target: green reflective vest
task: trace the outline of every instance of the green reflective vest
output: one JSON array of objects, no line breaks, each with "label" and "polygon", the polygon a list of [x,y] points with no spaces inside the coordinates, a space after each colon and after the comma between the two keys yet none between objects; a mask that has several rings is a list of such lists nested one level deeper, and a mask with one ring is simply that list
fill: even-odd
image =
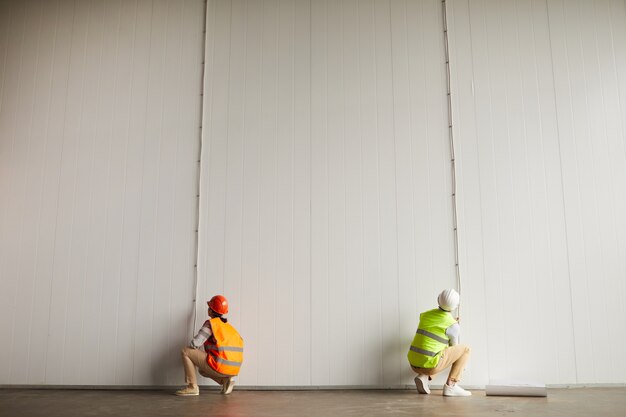
[{"label": "green reflective vest", "polygon": [[441,353],[449,344],[449,339],[445,332],[447,328],[456,322],[450,313],[439,309],[433,309],[420,314],[420,322],[407,356],[410,363],[413,367],[422,368],[433,368],[437,366]]}]

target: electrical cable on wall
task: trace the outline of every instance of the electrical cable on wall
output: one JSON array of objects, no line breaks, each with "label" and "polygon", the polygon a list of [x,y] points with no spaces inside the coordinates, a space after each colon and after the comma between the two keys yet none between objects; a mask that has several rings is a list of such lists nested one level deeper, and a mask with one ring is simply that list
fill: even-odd
[{"label": "electrical cable on wall", "polygon": [[[451,160],[452,205],[453,229],[454,255],[455,269],[457,290],[461,295],[461,280],[459,264],[458,226],[457,225],[457,202],[456,197],[457,193],[456,182],[456,169],[455,152],[453,128],[453,119],[451,93],[451,77],[448,34],[447,15],[447,4],[446,0],[442,0],[443,31],[444,39],[444,44],[446,71],[446,83],[448,111],[448,131]],[[460,304],[456,313],[460,314]]]},{"label": "electrical cable on wall", "polygon": [[199,127],[199,142],[197,163],[198,167],[196,200],[197,199],[196,209],[197,219],[196,217],[195,240],[194,289],[192,304],[193,326],[191,335],[192,339],[197,329],[197,301],[199,289],[198,267],[199,263],[199,249],[200,211],[200,198],[202,165],[201,162],[202,157],[203,127],[205,124],[204,101],[204,91],[206,72],[206,46],[207,32],[208,10],[208,0],[204,1],[204,22],[202,35],[203,37],[202,43],[201,84],[200,95],[201,99],[200,108],[201,123]]}]

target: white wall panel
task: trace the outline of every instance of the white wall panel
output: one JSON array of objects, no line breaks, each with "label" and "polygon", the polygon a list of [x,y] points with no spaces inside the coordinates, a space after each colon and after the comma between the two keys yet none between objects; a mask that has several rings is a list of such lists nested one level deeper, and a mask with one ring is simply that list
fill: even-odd
[{"label": "white wall panel", "polygon": [[[272,386],[396,386],[412,383],[405,355],[421,311],[433,307],[438,290],[455,285],[442,11],[440,0],[219,0],[203,1],[0,1],[0,335],[0,384],[123,385],[178,384],[182,379],[178,350],[206,315],[204,299],[221,292],[231,300],[231,320],[245,338],[247,355],[238,384]],[[493,378],[536,378],[552,384],[622,383],[626,363],[619,355],[626,339],[623,326],[626,262],[626,137],[626,5],[623,1],[507,0],[448,1],[454,130],[457,161],[463,340],[474,348],[465,383],[478,386]],[[192,311],[197,213],[198,139],[203,139],[200,169],[199,294],[195,317]],[[203,43],[205,47],[204,100],[200,99]]]},{"label": "white wall panel", "polygon": [[[439,1],[236,1],[209,1],[200,214],[199,301],[221,292],[231,299],[231,320],[244,336],[246,353],[239,383],[245,385],[305,386],[356,385],[396,386],[411,383],[412,373],[405,360],[420,312],[433,307],[438,290],[454,285],[450,168],[441,5]],[[198,323],[207,315],[203,302],[197,309]]]},{"label": "white wall panel", "polygon": [[626,332],[619,319],[623,310],[625,249],[621,238],[626,230],[622,217],[626,184],[624,172],[624,92],[626,68],[622,52],[626,47],[625,4],[621,1],[574,2],[562,1],[473,1],[449,2],[455,138],[458,150],[460,260],[464,293],[464,321],[468,340],[474,347],[475,366],[467,377],[481,384],[492,378],[535,378],[552,384],[622,382],[626,362],[617,356],[615,360],[607,360],[626,339]]},{"label": "white wall panel", "polygon": [[[623,373],[626,369],[626,359],[595,364],[591,358],[613,354],[626,340],[626,331],[618,319],[623,312],[625,260],[626,248],[623,241],[626,223],[621,219],[626,195],[624,112],[626,65],[622,52],[626,46],[626,28],[623,24],[626,13],[626,3],[614,1],[566,4],[557,1],[549,3],[553,44],[558,121],[562,139],[563,189],[565,203],[572,289],[573,320],[575,327],[576,367],[578,379],[582,382],[624,382]],[[605,347],[596,345],[593,341],[608,334],[612,342]]]},{"label": "white wall panel", "polygon": [[0,330],[4,341],[0,346],[0,384],[123,385],[176,384],[181,379],[178,348],[190,335],[194,269],[200,108],[204,6],[203,1],[50,1],[0,2]]}]

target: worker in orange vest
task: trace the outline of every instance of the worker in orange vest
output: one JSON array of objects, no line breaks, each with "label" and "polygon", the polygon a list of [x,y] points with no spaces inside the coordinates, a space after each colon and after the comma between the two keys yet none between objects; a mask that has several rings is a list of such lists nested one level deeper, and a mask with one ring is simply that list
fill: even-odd
[{"label": "worker in orange vest", "polygon": [[243,359],[243,340],[233,326],[227,323],[227,319],[223,317],[228,311],[228,303],[225,297],[221,295],[215,295],[208,303],[208,310],[209,320],[205,321],[202,327],[188,345],[182,349],[182,359],[184,367],[186,387],[176,391],[176,395],[183,396],[198,396],[199,392],[195,368],[198,367],[200,375],[212,379],[223,387],[221,392],[226,395],[231,393],[235,384],[234,377],[238,375]]}]

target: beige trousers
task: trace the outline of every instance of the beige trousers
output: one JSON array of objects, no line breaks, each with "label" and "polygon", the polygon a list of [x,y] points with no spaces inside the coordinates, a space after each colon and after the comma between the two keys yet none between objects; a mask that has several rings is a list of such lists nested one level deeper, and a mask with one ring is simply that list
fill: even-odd
[{"label": "beige trousers", "polygon": [[189,347],[184,347],[181,352],[185,375],[185,381],[188,386],[197,386],[196,366],[198,367],[199,373],[203,376],[211,379],[223,386],[232,377],[219,373],[211,368],[207,362],[207,352]]},{"label": "beige trousers", "polygon": [[466,364],[470,356],[471,349],[466,345],[460,344],[448,347],[442,352],[438,363],[435,368],[418,368],[411,366],[414,372],[430,376],[436,375],[446,369],[447,367],[452,366],[448,378],[455,382],[459,381]]}]

